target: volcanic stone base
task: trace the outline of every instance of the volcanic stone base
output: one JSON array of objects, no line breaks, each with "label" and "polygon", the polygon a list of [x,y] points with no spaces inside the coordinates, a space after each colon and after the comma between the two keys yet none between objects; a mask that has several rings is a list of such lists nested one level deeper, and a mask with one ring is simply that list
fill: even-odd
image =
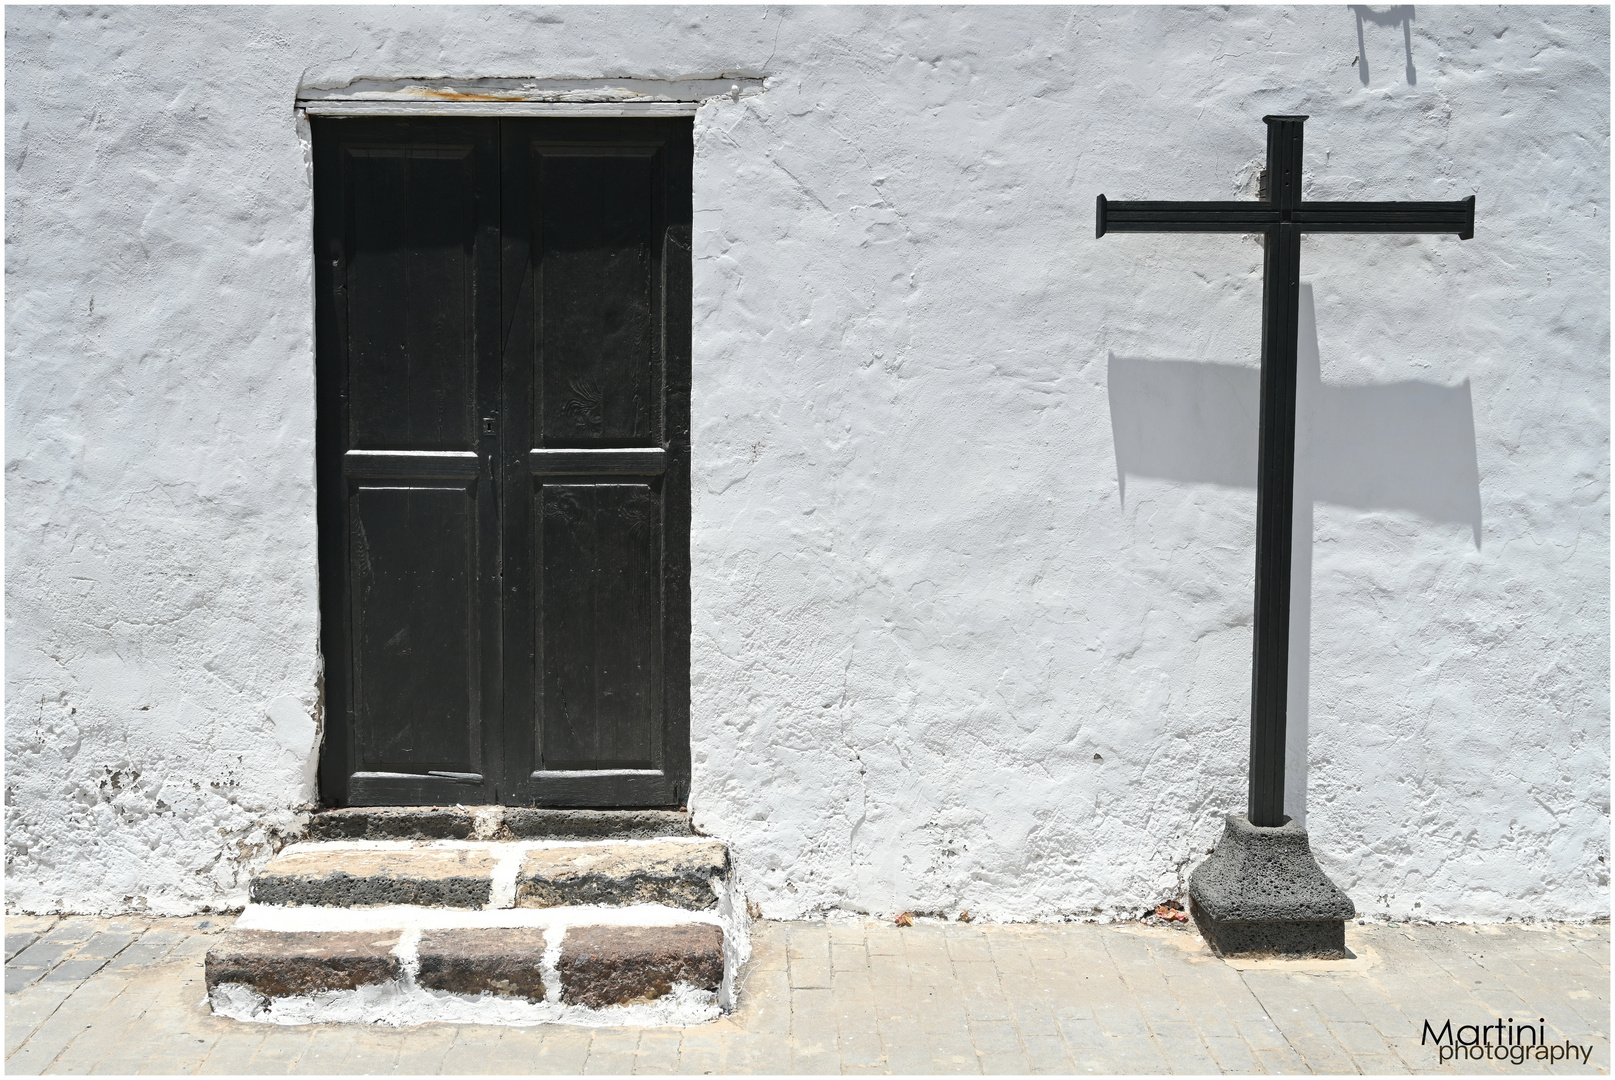
[{"label": "volcanic stone base", "polygon": [[464,850],[371,851],[309,848],[301,851],[289,850],[274,857],[249,885],[253,902],[278,905],[320,905],[341,906],[404,904],[475,908],[485,905],[491,896],[491,874],[498,860],[488,852]]},{"label": "volcanic stone base", "polygon": [[1191,909],[1196,925],[1216,953],[1225,957],[1281,956],[1299,958],[1348,958],[1352,955],[1345,945],[1343,920],[1326,920],[1285,922],[1219,923],[1206,917],[1191,897]]},{"label": "volcanic stone base", "polygon": [[316,813],[309,824],[312,840],[474,840],[545,839],[570,840],[647,839],[693,835],[688,816],[684,811],[650,810],[607,811],[541,809],[493,806],[477,807],[355,807]]},{"label": "volcanic stone base", "polygon": [[267,996],[292,996],[328,990],[352,990],[359,986],[383,983],[401,977],[401,962],[391,953],[400,938],[400,931],[288,932],[232,929],[208,951],[205,961],[205,982],[210,991],[221,984],[234,983],[247,985]]},{"label": "volcanic stone base", "polygon": [[1355,905],[1317,866],[1306,831],[1287,818],[1281,827],[1253,827],[1243,815],[1228,814],[1225,819],[1225,831],[1213,853],[1190,877],[1191,912],[1208,943],[1218,955],[1345,958],[1344,921],[1355,917]]},{"label": "volcanic stone base", "polygon": [[536,850],[526,856],[517,880],[516,907],[543,908],[570,905],[623,905],[654,903],[694,910],[714,908],[718,900],[711,882],[725,877],[728,870],[727,846],[717,841],[690,843],[671,842],[636,845],[610,845]]},{"label": "volcanic stone base", "polygon": [[668,993],[676,981],[715,991],[724,977],[723,930],[707,923],[660,927],[591,926],[570,928],[562,942],[558,964],[564,1003],[598,1008],[653,1000]]},{"label": "volcanic stone base", "polygon": [[545,1000],[545,990],[541,968],[546,936],[542,929],[437,929],[423,931],[418,950],[420,965],[416,981],[424,988],[468,994],[489,993],[523,998],[535,1002]]}]

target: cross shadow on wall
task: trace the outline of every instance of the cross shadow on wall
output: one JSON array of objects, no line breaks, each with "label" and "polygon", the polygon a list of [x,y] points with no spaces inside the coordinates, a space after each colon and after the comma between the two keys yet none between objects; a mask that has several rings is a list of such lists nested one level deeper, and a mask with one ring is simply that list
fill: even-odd
[{"label": "cross shadow on wall", "polygon": [[[1377,385],[1343,386],[1322,384],[1312,286],[1303,282],[1299,296],[1296,453],[1286,768],[1286,812],[1305,827],[1314,504],[1321,501],[1359,509],[1410,512],[1434,522],[1469,524],[1476,551],[1481,547],[1482,523],[1471,393],[1468,379],[1453,387],[1415,380]],[[1255,368],[1216,363],[1138,359],[1110,356],[1108,386],[1118,481],[1124,503],[1129,475],[1251,489],[1256,487],[1259,373]]]},{"label": "cross shadow on wall", "polygon": [[1400,27],[1403,32],[1403,42],[1405,62],[1404,74],[1408,85],[1417,85],[1417,74],[1413,60],[1411,36],[1411,23],[1414,19],[1414,7],[1410,5],[1398,5],[1377,9],[1370,5],[1360,4],[1350,6],[1355,15],[1359,51],[1358,60],[1358,73],[1362,86],[1369,87],[1371,78],[1364,32],[1364,22],[1381,27]]}]

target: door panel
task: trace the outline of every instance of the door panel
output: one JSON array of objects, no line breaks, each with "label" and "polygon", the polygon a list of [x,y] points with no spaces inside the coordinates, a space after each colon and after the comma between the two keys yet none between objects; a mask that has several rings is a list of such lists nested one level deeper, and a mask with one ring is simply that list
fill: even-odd
[{"label": "door panel", "polygon": [[655,147],[544,146],[533,145],[533,194],[537,195],[541,329],[538,399],[543,403],[533,446],[656,445],[657,300],[653,282],[656,220],[660,215],[656,179],[661,167]]},{"label": "door panel", "polygon": [[478,624],[476,607],[477,517],[474,488],[383,485],[374,480],[355,483],[350,498],[349,596],[354,633],[352,702],[360,740],[360,766],[364,771],[433,770],[480,773]]},{"label": "door panel", "polygon": [[539,680],[541,744],[539,770],[615,769],[650,770],[661,767],[662,677],[661,542],[662,519],[660,493],[646,482],[589,483],[541,483],[535,509],[540,518],[538,554],[541,634]]},{"label": "door panel", "polygon": [[499,144],[497,128],[460,121],[317,119],[314,124],[322,624],[328,730],[320,774],[326,800],[348,804],[490,801],[497,787],[498,729],[502,693],[498,604],[499,534],[490,435],[478,420],[492,412],[498,396],[498,242]]},{"label": "door panel", "polygon": [[514,801],[561,806],[679,805],[688,790],[688,674],[668,666],[669,652],[688,636],[687,575],[669,561],[688,552],[667,535],[675,519],[688,524],[687,420],[675,429],[665,398],[674,377],[687,378],[688,352],[669,355],[668,328],[689,319],[688,293],[666,294],[666,236],[689,222],[690,126],[682,121],[585,122],[536,119],[505,122],[504,266],[507,280],[518,278],[505,364],[505,399],[512,430],[527,433],[527,445],[508,447],[507,504],[525,511],[506,514],[506,749]]},{"label": "door panel", "polygon": [[345,154],[350,187],[347,283],[350,448],[475,449],[474,419],[476,375],[476,170],[479,164],[472,146],[349,146]]},{"label": "door panel", "polygon": [[341,804],[483,802],[569,806],[677,806],[688,789],[688,253],[691,128],[689,120],[426,119],[315,119],[317,331],[322,620],[328,731],[321,774],[325,800]]}]

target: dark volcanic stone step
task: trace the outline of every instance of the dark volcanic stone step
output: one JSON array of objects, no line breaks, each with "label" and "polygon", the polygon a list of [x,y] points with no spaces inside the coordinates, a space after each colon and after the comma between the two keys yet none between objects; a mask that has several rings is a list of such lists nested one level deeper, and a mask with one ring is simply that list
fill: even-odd
[{"label": "dark volcanic stone step", "polygon": [[345,989],[397,979],[401,973],[400,961],[390,952],[398,943],[401,931],[289,932],[232,929],[220,937],[205,956],[205,981],[209,990],[226,983],[244,984],[267,996],[286,996]]},{"label": "dark volcanic stone step", "polygon": [[326,811],[313,815],[310,822],[310,838],[317,841],[351,839],[378,840],[405,840],[472,839],[475,832],[475,816],[472,810],[464,807],[360,807]]},{"label": "dark volcanic stone step", "polygon": [[504,810],[504,829],[511,839],[600,840],[623,839],[651,839],[662,837],[694,835],[687,815],[684,811],[633,810],[612,811],[540,809],[511,807]]},{"label": "dark volcanic stone step", "polygon": [[280,905],[324,905],[347,906],[390,904],[438,905],[467,908],[483,907],[491,895],[491,875],[498,859],[482,850],[415,850],[381,851],[343,849],[329,850],[314,848],[277,854],[251,882],[250,895],[253,902]]},{"label": "dark volcanic stone step", "polygon": [[688,842],[669,841],[645,844],[608,844],[535,850],[525,857],[517,880],[516,907],[541,908],[580,904],[619,905],[655,903],[695,910],[716,907],[717,900],[711,881],[724,878],[728,871],[727,846],[720,841]]},{"label": "dark volcanic stone step", "polygon": [[542,929],[489,929],[430,929],[422,932],[418,951],[420,966],[416,982],[425,988],[468,994],[488,993],[525,998],[534,1003],[545,999],[545,989],[540,968],[545,948],[545,935]]},{"label": "dark volcanic stone step", "polygon": [[596,1008],[653,1000],[669,992],[676,981],[714,991],[723,978],[723,930],[708,923],[658,927],[590,926],[569,928],[562,942],[559,963],[563,1002]]},{"label": "dark volcanic stone step", "polygon": [[309,836],[314,840],[560,839],[570,840],[648,839],[666,836],[693,835],[687,812],[659,810],[574,810],[507,807],[359,807],[325,811],[312,816]]}]

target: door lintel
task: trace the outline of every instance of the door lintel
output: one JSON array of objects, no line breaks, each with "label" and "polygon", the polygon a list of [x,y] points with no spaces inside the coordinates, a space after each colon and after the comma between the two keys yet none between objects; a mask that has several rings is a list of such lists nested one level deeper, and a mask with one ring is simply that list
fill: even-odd
[{"label": "door lintel", "polygon": [[726,97],[735,100],[762,92],[764,79],[754,75],[682,80],[624,79],[359,79],[336,88],[300,86],[296,102],[298,110],[310,116],[472,116],[643,117],[692,116],[703,102]]}]

